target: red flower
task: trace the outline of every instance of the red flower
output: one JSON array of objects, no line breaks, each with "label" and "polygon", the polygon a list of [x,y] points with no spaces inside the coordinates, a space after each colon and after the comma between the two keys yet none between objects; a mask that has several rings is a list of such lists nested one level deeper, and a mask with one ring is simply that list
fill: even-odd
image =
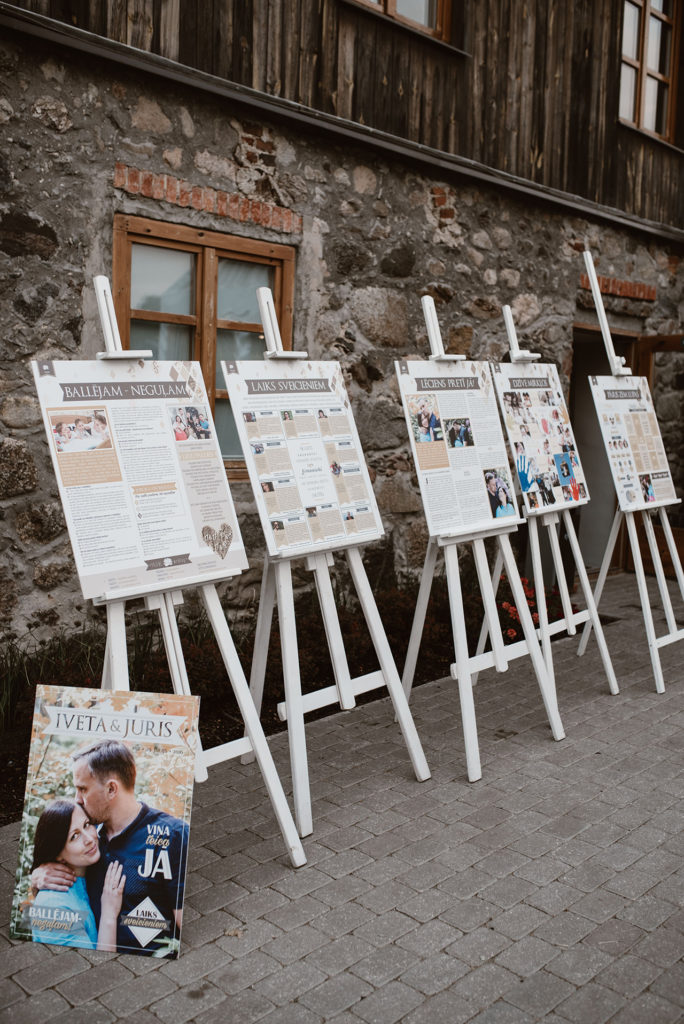
[{"label": "red flower", "polygon": [[506,635],[511,639],[514,639],[516,636],[516,630],[512,628],[510,628],[506,631]]}]

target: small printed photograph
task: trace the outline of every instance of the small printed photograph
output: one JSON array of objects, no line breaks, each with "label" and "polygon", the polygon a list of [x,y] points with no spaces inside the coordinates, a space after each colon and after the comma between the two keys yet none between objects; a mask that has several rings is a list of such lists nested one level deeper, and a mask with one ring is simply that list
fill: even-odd
[{"label": "small printed photograph", "polygon": [[271,524],[273,529],[274,533],[279,533],[284,531],[284,525],[283,521],[279,520],[272,520]]},{"label": "small printed photograph", "polygon": [[568,502],[573,502],[573,495],[570,486],[562,485],[562,491],[563,499]]},{"label": "small printed photograph", "polygon": [[268,493],[274,493],[274,486],[273,482],[267,481],[262,481],[260,486],[263,493],[267,494]]},{"label": "small printed photograph", "polygon": [[52,411],[48,412],[51,429],[52,439],[58,454],[67,453],[79,453],[112,448],[110,428],[106,410],[102,408],[90,408],[86,409]]},{"label": "small printed photograph", "polygon": [[512,497],[513,493],[508,470],[502,466],[497,468],[487,469],[483,471],[484,480],[487,490],[493,517],[498,518],[517,514]]},{"label": "small printed photograph", "polygon": [[246,411],[242,413],[243,417],[243,420],[248,423],[252,423],[256,422],[256,413],[252,411]]},{"label": "small printed photograph", "polygon": [[263,443],[259,442],[251,442],[251,448],[254,456],[262,455],[264,452],[264,447]]},{"label": "small printed photograph", "polygon": [[444,420],[444,429],[448,447],[455,448],[471,447],[475,444],[472,431],[471,422],[469,418],[456,418]]},{"label": "small printed photograph", "polygon": [[320,419],[325,419],[327,418],[327,414],[323,409],[319,409],[317,413],[317,418]]},{"label": "small printed photograph", "polygon": [[656,501],[656,498],[652,483],[650,474],[639,475],[639,480],[641,488],[643,500],[648,503]]},{"label": "small printed photograph", "polygon": [[341,473],[341,467],[339,463],[334,460],[330,465],[330,469],[334,477],[338,477]]},{"label": "small printed photograph", "polygon": [[555,466],[558,479],[561,486],[569,485],[574,478],[574,472],[569,453],[564,453],[559,455],[554,455]]},{"label": "small printed photograph", "polygon": [[205,440],[211,438],[211,432],[208,413],[205,406],[186,406],[184,407],[174,407],[169,410],[174,436],[177,442],[192,440]]},{"label": "small printed photograph", "polygon": [[438,405],[436,395],[432,394],[410,395],[407,400],[411,425],[416,443],[420,443],[442,441],[444,436],[441,421],[438,414]]},{"label": "small printed photograph", "polygon": [[345,521],[353,521],[355,517],[351,511],[347,511],[344,515],[344,517],[343,517]]},{"label": "small printed photograph", "polygon": [[537,493],[533,492],[526,492],[526,496],[528,501],[529,508],[534,510],[539,508],[539,502],[538,498]]},{"label": "small printed photograph", "polygon": [[310,507],[306,507],[307,516],[310,518],[313,518],[317,516],[317,508],[314,506]]},{"label": "small printed photograph", "polygon": [[586,487],[584,483],[580,482],[579,485],[579,496],[582,500],[587,498],[587,492]]},{"label": "small printed photograph", "polygon": [[293,412],[290,410],[285,410],[280,413],[282,421],[293,421]]},{"label": "small printed photograph", "polygon": [[11,937],[43,944],[170,958],[179,954],[196,749],[199,697],[37,685],[19,849],[19,866],[11,919]]}]

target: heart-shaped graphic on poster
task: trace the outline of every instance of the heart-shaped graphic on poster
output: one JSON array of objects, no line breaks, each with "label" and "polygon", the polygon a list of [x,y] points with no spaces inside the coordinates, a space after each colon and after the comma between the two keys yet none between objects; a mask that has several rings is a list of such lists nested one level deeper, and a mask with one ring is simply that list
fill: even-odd
[{"label": "heart-shaped graphic on poster", "polygon": [[201,531],[204,542],[222,559],[226,558],[233,536],[233,532],[231,527],[226,523],[222,523],[218,530],[208,526],[204,526]]}]

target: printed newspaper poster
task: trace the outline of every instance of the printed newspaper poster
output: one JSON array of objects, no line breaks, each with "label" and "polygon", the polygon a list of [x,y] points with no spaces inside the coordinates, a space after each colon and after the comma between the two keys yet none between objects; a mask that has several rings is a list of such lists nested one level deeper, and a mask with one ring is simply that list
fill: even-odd
[{"label": "printed newspaper poster", "polygon": [[198,726],[199,697],[41,685],[37,686],[20,842],[19,861],[11,922],[11,937],[46,944],[175,958],[179,952]]},{"label": "printed newspaper poster", "polygon": [[527,512],[537,514],[567,505],[584,505],[589,499],[587,484],[576,448],[575,441],[557,370],[553,364],[494,364],[493,373],[513,461]]},{"label": "printed newspaper poster", "polygon": [[270,555],[302,553],[372,540],[384,533],[339,363],[307,361],[288,362],[239,361],[221,363]]},{"label": "printed newspaper poster", "polygon": [[675,502],[677,498],[659,428],[647,379],[643,377],[625,376],[591,376],[589,381],[605,448],[607,454],[621,511],[632,511]]},{"label": "printed newspaper poster", "polygon": [[63,507],[84,597],[142,594],[163,583],[206,582],[228,576],[248,567],[199,365],[193,362],[123,361],[33,361],[32,366]]},{"label": "printed newspaper poster", "polygon": [[428,527],[431,536],[456,535],[491,528],[494,522],[520,523],[490,368],[486,362],[462,362],[445,364],[419,361],[400,361],[395,365]]}]

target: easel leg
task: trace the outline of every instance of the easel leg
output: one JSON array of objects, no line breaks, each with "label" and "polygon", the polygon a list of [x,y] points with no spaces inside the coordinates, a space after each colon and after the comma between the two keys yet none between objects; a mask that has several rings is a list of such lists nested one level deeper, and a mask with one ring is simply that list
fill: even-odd
[{"label": "easel leg", "polygon": [[411,692],[430,594],[438,553],[438,545],[434,539],[430,538],[428,542],[415,611],[408,646],[402,678],[402,684],[407,700],[410,699]]},{"label": "easel leg", "polygon": [[530,516],[527,520],[532,561],[534,586],[539,623],[539,632],[542,650],[550,681],[555,684],[550,634],[548,628],[548,612],[543,574],[542,569],[538,523],[536,516]]},{"label": "easel leg", "polygon": [[285,560],[275,563],[275,576],[287,716],[295,818],[300,837],[308,835],[313,831],[308,769],[296,627],[290,561]]},{"label": "easel leg", "polygon": [[[165,592],[146,599],[147,607],[158,611],[162,634],[174,691],[178,694],[192,695],[190,687],[176,618],[173,593]],[[198,735],[195,768],[195,781],[200,782],[206,781],[209,776],[204,761],[201,743]]]},{"label": "easel leg", "polygon": [[108,690],[130,690],[125,624],[125,602],[121,601],[107,602],[107,636],[101,688]]},{"label": "easel leg", "polygon": [[[258,610],[249,684],[252,697],[258,716],[261,712],[264,685],[276,592],[275,583],[275,572],[273,564],[265,553]],[[241,764],[251,763],[254,759],[255,755],[253,751],[245,754],[241,757]]]},{"label": "easel leg", "polygon": [[219,646],[245,725],[246,731],[255,753],[273,809],[288,850],[291,862],[295,867],[303,865],[306,860],[269,747],[267,742],[227,623],[215,587],[210,584],[201,587],[201,594]]},{"label": "easel leg", "polygon": [[[602,592],[608,572],[619,531],[622,513],[618,507],[615,514],[599,574],[594,591],[594,597],[595,607],[598,609]],[[592,623],[590,618],[585,624],[578,650],[579,657],[585,653],[592,628]]]},{"label": "easel leg", "polygon": [[648,511],[642,511],[642,519],[649,547],[663,607],[666,618],[668,633],[673,634],[677,632],[677,626],[672,605],[662,562],[656,539],[651,516]]},{"label": "easel leg", "polygon": [[[503,567],[503,558],[501,554],[500,548],[497,547],[494,565],[491,578],[493,595],[496,600],[496,598],[501,580],[501,575]],[[476,649],[476,656],[484,653],[485,648],[489,632],[489,622],[486,614],[483,618],[481,629]],[[472,673],[471,680],[473,686],[477,685],[478,673]]]},{"label": "easel leg", "polygon": [[508,664],[492,582],[483,539],[477,537],[473,542],[473,554],[483,603],[485,620],[490,624],[488,630],[491,640],[496,672],[506,672]]},{"label": "easel leg", "polygon": [[519,612],[521,624],[553,735],[555,740],[562,740],[565,736],[558,709],[555,685],[548,675],[522,585],[508,535],[503,534],[499,538],[507,574]]},{"label": "easel leg", "polygon": [[678,582],[681,596],[684,601],[684,572],[667,514],[667,510],[662,506],[659,510],[659,516],[670,555]]},{"label": "easel leg", "polygon": [[363,610],[364,615],[404,740],[406,744],[415,774],[419,781],[426,781],[431,775],[406,698],[367,577],[358,548],[350,548],[345,551],[352,578]]},{"label": "easel leg", "polygon": [[550,519],[548,526],[548,532],[551,548],[557,584],[561,600],[562,609],[568,635],[572,636],[576,635],[576,628],[573,616],[572,606],[565,573],[556,526],[558,521],[557,515],[554,514]]},{"label": "easel leg", "polygon": [[342,710],[350,710],[356,706],[344,643],[342,635],[330,577],[329,566],[332,562],[332,555],[329,563],[326,553],[319,553],[311,557],[311,567],[314,573],[318,597],[338,694],[339,703]]},{"label": "easel leg", "polygon": [[597,641],[601,658],[608,681],[611,694],[619,694],[619,689],[596,606],[589,582],[571,515],[569,510],[563,510],[563,516],[564,524],[571,548],[587,608]]},{"label": "easel leg", "polygon": [[480,779],[482,775],[468,651],[468,646],[456,542],[446,545],[444,550],[448,591],[455,651],[457,679],[464,737],[468,781],[474,782]]},{"label": "easel leg", "polygon": [[660,661],[646,580],[639,545],[633,512],[624,512],[627,526],[637,582],[641,603],[648,644],[657,693],[665,693],[665,688]]}]

